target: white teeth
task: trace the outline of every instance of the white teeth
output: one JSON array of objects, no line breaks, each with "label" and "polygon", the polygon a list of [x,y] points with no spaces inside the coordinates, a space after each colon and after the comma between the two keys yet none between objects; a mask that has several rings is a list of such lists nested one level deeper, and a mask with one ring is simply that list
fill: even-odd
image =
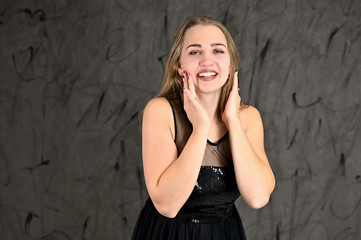
[{"label": "white teeth", "polygon": [[198,76],[203,77],[209,77],[214,76],[217,74],[214,72],[205,72],[198,74]]}]

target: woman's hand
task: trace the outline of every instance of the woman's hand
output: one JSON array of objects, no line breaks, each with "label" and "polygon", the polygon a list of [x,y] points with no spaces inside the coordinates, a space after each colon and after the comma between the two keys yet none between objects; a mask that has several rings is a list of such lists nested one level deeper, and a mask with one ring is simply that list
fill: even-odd
[{"label": "woman's hand", "polygon": [[198,100],[194,85],[194,83],[192,77],[188,75],[188,74],[185,70],[184,73],[183,77],[184,85],[183,89],[184,101],[184,109],[186,113],[188,118],[192,124],[193,128],[193,130],[200,128],[204,128],[208,131],[210,127],[211,124],[210,119],[206,111],[203,106],[202,106]]},{"label": "woman's hand", "polygon": [[240,121],[240,105],[241,97],[239,96],[238,89],[238,71],[234,72],[233,85],[226,103],[225,108],[222,114],[222,119],[223,121],[226,125],[228,129],[230,124],[235,121]]}]

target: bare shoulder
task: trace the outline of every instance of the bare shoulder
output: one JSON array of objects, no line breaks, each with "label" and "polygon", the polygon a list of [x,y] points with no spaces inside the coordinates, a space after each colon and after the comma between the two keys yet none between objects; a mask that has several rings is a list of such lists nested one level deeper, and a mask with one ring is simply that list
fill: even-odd
[{"label": "bare shoulder", "polygon": [[256,118],[260,117],[260,114],[257,108],[253,106],[249,105],[247,105],[247,106],[241,109],[241,112],[242,116],[245,115],[245,117],[252,118]]},{"label": "bare shoulder", "polygon": [[154,98],[149,101],[144,109],[143,116],[143,127],[149,128],[155,130],[153,131],[158,131],[161,129],[166,129],[170,130],[172,136],[174,131],[174,127],[172,123],[173,122],[173,118],[172,109],[168,100],[163,97],[157,97],[155,98]]},{"label": "bare shoulder", "polygon": [[242,120],[242,124],[245,128],[246,129],[250,127],[252,125],[261,125],[262,127],[262,121],[261,116],[257,108],[253,106],[249,105],[246,107],[242,108],[240,112],[240,116]]},{"label": "bare shoulder", "polygon": [[147,104],[144,110],[144,112],[150,113],[154,113],[161,114],[171,111],[171,107],[168,101],[168,100],[163,97],[157,97],[152,99],[147,103]]}]

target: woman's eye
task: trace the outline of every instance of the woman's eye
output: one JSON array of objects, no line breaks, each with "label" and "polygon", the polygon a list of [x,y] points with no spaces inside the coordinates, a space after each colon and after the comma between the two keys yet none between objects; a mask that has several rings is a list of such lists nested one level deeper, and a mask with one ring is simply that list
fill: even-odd
[{"label": "woman's eye", "polygon": [[213,52],[216,54],[223,53],[225,52],[222,50],[215,49]]},{"label": "woman's eye", "polygon": [[188,54],[193,55],[201,54],[200,53],[200,51],[192,51]]}]

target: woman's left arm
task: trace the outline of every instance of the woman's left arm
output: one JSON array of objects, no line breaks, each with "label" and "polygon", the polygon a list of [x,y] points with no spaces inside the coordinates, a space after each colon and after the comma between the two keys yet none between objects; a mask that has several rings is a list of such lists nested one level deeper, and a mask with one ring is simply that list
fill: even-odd
[{"label": "woman's left arm", "polygon": [[222,118],[228,128],[232,155],[236,178],[238,188],[243,198],[250,207],[258,209],[266,205],[275,186],[275,179],[267,158],[264,148],[264,137],[262,119],[257,109],[251,106],[242,110],[240,108],[240,97],[238,93],[238,80],[236,71],[234,78],[234,82],[224,111],[222,114]]}]

